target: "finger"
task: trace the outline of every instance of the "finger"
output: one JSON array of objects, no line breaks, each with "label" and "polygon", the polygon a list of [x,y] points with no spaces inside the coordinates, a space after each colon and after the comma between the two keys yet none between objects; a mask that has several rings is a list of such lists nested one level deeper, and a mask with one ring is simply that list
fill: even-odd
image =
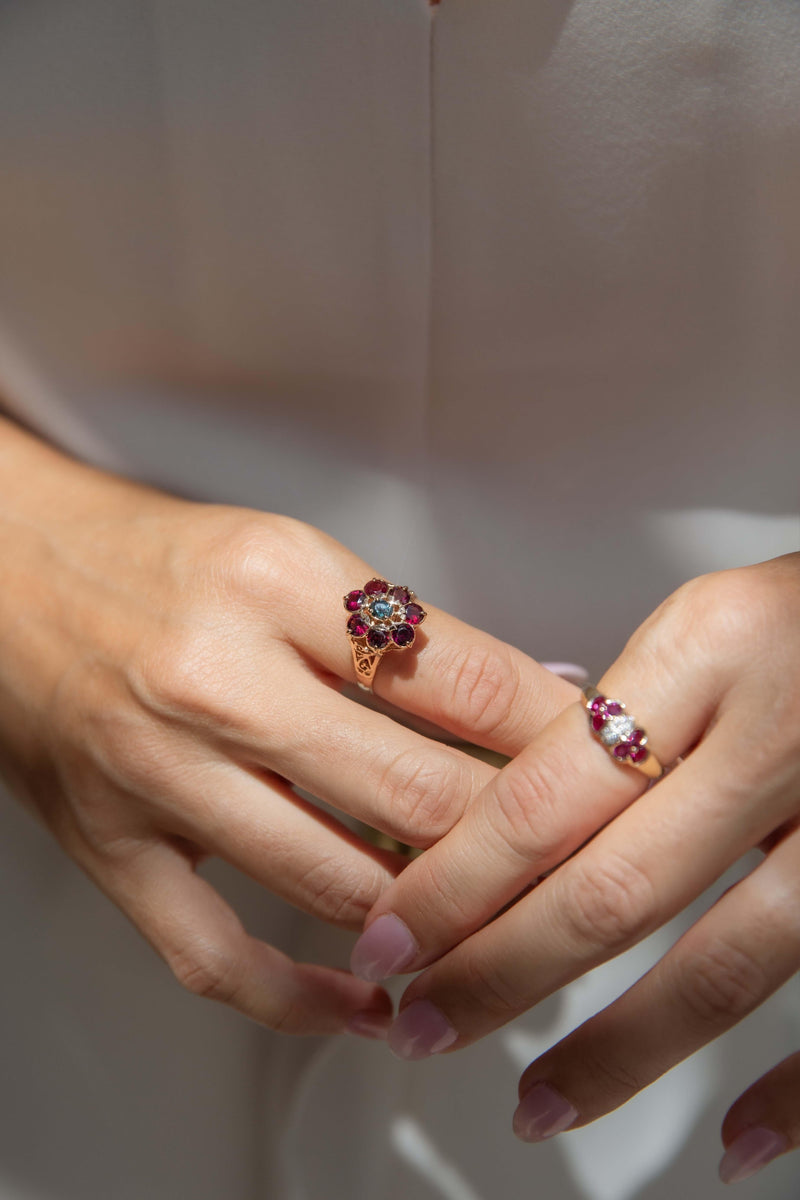
[{"label": "finger", "polygon": [[365,985],[343,971],[292,962],[287,956],[246,933],[235,913],[215,890],[194,871],[192,862],[176,849],[164,843],[152,842],[113,860],[96,858],[82,864],[166,961],[179,983],[192,993],[225,1003],[276,1032],[300,1034],[327,1034],[344,1032],[352,1021],[352,1032],[386,1023],[392,1004],[383,990]]},{"label": "finger", "polygon": [[425,1008],[397,1018],[396,1046],[413,1033],[415,1054],[424,1049],[414,1025],[434,1008],[453,1030],[451,1043],[468,1044],[509,1020],[587,970],[627,949],[675,915],[787,815],[794,802],[792,788],[774,794],[732,754],[726,723],[722,721],[689,760],[607,826],[590,843],[491,924],[465,940],[415,980],[402,998],[401,1008],[425,999]]},{"label": "finger", "polygon": [[[555,1046],[527,1069],[520,1082],[520,1104],[514,1119],[515,1131],[524,1140],[535,1141],[561,1130],[562,1114],[572,1111],[571,1128],[588,1123],[618,1107],[678,1063],[737,1023],[762,1003],[800,967],[800,838],[792,844],[786,843],[720,899],[643,978],[618,999]],[[730,1124],[728,1142],[757,1121],[744,1119]],[[800,1132],[800,1105],[795,1094],[794,1105]],[[756,1106],[744,1118],[760,1113],[759,1120],[767,1114]]]},{"label": "finger", "polygon": [[513,758],[551,719],[579,696],[578,688],[567,679],[560,677],[520,650],[433,607],[422,631],[424,639],[416,669],[410,656],[383,664],[376,675],[375,690],[378,695],[460,737]]},{"label": "finger", "polygon": [[454,825],[465,809],[495,775],[497,769],[456,748],[439,743],[341,695],[315,678],[300,675],[287,663],[281,676],[291,681],[276,702],[259,690],[242,697],[237,716],[235,755],[247,765],[257,764],[277,772],[304,790],[390,836],[411,845],[423,847],[435,842]]},{"label": "finger", "polygon": [[[399,970],[415,970],[431,962],[488,921],[528,885],[560,863],[647,789],[648,779],[632,767],[615,762],[589,732],[587,713],[576,703],[560,714],[503,770],[469,808],[455,829],[408,867],[380,899],[367,921],[367,930],[354,951],[352,970],[373,982]],[[635,682],[643,677],[635,658],[623,675],[622,689],[607,694],[630,696],[631,710],[651,733],[650,745],[663,763],[673,759],[699,737],[708,720],[708,710],[715,697],[711,689],[693,708],[686,704],[685,693],[674,676],[660,675],[646,692]],[[400,944],[401,922],[406,928],[404,955]]]},{"label": "finger", "polygon": [[156,818],[159,829],[182,838],[225,860],[286,901],[312,915],[343,928],[360,929],[366,913],[406,860],[370,845],[333,818],[297,795],[289,784],[274,776],[251,774],[225,759],[192,764],[190,747],[185,754],[172,756],[181,769],[151,782],[150,800],[159,803]]},{"label": "finger", "polygon": [[[374,690],[378,696],[464,739],[509,755],[516,754],[547,721],[577,697],[577,688],[518,650],[432,606],[421,596],[420,601],[428,614],[411,649],[386,651],[375,675]],[[299,623],[294,612],[288,613],[283,629],[285,637],[304,654],[342,680],[355,681],[350,640],[347,635],[343,596],[377,575],[364,562],[333,541],[329,557],[322,559],[316,579],[313,619]]]},{"label": "finger", "polygon": [[732,1106],[723,1122],[722,1135],[726,1149],[719,1167],[720,1178],[727,1183],[738,1182],[754,1175],[775,1158],[800,1146],[800,1052],[792,1055],[770,1070],[748,1089]]}]

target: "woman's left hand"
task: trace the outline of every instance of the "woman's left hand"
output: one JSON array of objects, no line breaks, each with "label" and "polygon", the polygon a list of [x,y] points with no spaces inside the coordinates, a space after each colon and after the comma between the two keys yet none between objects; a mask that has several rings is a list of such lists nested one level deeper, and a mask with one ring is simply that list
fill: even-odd
[{"label": "woman's left hand", "polygon": [[[642,625],[598,686],[604,696],[621,699],[648,732],[650,748],[662,764],[685,760],[648,789],[648,778],[628,763],[616,761],[591,733],[583,701],[564,710],[489,784],[451,832],[406,869],[374,905],[353,956],[353,971],[374,982],[386,975],[390,949],[393,971],[426,969],[407,989],[389,1039],[394,1052],[411,1059],[471,1044],[580,975],[633,945],[677,914],[753,847],[761,846],[767,858],[720,899],[640,981],[530,1066],[522,1077],[514,1130],[525,1140],[539,1140],[604,1115],[753,1010],[800,968],[800,553],[751,567],[701,577],[680,588]],[[800,1142],[800,1057],[799,1053],[772,1070],[733,1105],[723,1127],[723,1178],[737,1179]]]}]

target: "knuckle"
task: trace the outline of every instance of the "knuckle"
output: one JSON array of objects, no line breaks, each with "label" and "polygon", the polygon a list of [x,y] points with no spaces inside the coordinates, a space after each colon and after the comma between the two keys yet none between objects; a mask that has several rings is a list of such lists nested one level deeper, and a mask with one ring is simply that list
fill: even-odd
[{"label": "knuckle", "polygon": [[621,949],[638,941],[654,927],[657,910],[653,885],[645,872],[618,854],[607,854],[601,860],[582,863],[576,858],[574,870],[556,873],[553,878],[558,885],[555,890],[560,893],[555,902],[561,905],[572,933],[579,945],[607,949]]},{"label": "knuckle", "polygon": [[428,845],[439,838],[452,827],[472,791],[466,768],[453,755],[452,759],[441,754],[431,756],[430,751],[414,748],[403,750],[390,761],[380,776],[375,791],[378,808],[391,825],[390,833],[413,839],[414,844]]},{"label": "knuckle", "polygon": [[330,924],[347,929],[360,929],[368,912],[377,899],[387,881],[377,865],[372,873],[365,869],[356,873],[332,859],[323,859],[309,867],[295,882],[296,902],[312,915]]},{"label": "knuckle", "polygon": [[674,654],[675,646],[681,646],[694,658],[699,651],[705,659],[716,659],[722,654],[739,660],[744,652],[750,657],[766,630],[772,623],[773,589],[763,578],[746,568],[711,573],[697,577],[683,584],[654,614],[656,627],[661,633],[665,655]]},{"label": "knuckle", "polygon": [[754,958],[744,951],[719,938],[715,938],[701,950],[687,955],[678,966],[675,983],[680,1001],[693,1020],[704,1026],[715,1028],[725,1028],[747,1015],[757,1007],[770,990],[764,970]]},{"label": "knuckle", "polygon": [[217,549],[214,566],[217,581],[224,593],[241,601],[256,601],[261,609],[273,596],[285,596],[287,588],[296,589],[297,571],[308,563],[316,533],[311,527],[292,518],[269,514],[250,513],[240,519]]},{"label": "knuckle", "polygon": [[429,852],[419,855],[413,861],[414,873],[401,871],[397,886],[394,910],[400,913],[409,926],[423,934],[426,952],[435,950],[442,953],[459,943],[473,931],[473,897],[465,888],[464,863],[460,856],[447,855],[434,848]]},{"label": "knuckle", "polygon": [[162,715],[174,717],[188,714],[212,716],[219,714],[221,705],[219,681],[224,659],[223,645],[205,632],[180,632],[167,642],[160,642],[139,662],[134,677],[137,692],[145,699],[147,706]]},{"label": "knuckle", "polygon": [[296,731],[281,690],[262,686],[262,674],[267,677],[276,659],[271,646],[265,647],[259,660],[243,653],[241,630],[232,632],[221,627],[179,634],[167,644],[154,647],[145,660],[141,659],[129,671],[130,685],[142,709],[162,722],[205,728],[238,741],[263,746],[268,735],[271,744],[285,744],[290,750],[293,736],[303,746],[307,745]]},{"label": "knuckle", "polygon": [[558,810],[558,797],[568,793],[570,785],[563,766],[560,771],[553,761],[549,750],[544,748],[535,755],[521,757],[499,774],[495,785],[492,820],[496,832],[514,852],[524,857],[527,862],[548,863],[560,861],[565,855],[567,836],[564,821]]},{"label": "knuckle", "polygon": [[759,628],[763,619],[765,597],[755,578],[742,569],[701,576],[692,592],[705,635],[712,644],[725,647],[738,647],[743,640],[750,641],[753,635]]},{"label": "knuckle", "polygon": [[488,960],[482,952],[465,947],[461,948],[463,956],[459,974],[463,978],[464,990],[471,1000],[499,1023],[505,1022],[526,1009],[530,1003],[530,998],[523,997],[516,982],[507,976],[499,962]]},{"label": "knuckle", "polygon": [[273,1032],[288,1035],[302,1035],[311,1032],[308,1026],[308,1015],[304,1006],[293,1003],[289,997],[281,1000],[272,997],[272,1003],[266,1024]]},{"label": "knuckle", "polygon": [[522,687],[519,669],[509,647],[498,641],[489,645],[475,644],[453,655],[443,664],[444,692],[447,699],[447,711],[460,713],[462,720],[475,735],[475,740],[485,739],[490,742],[507,727],[517,709],[517,701]]},{"label": "knuckle", "polygon": [[183,947],[169,957],[169,965],[178,983],[187,991],[194,995],[228,1004],[234,1004],[241,986],[241,976],[236,957],[227,950],[208,942],[200,944],[196,943]]},{"label": "knuckle", "polygon": [[591,1079],[593,1094],[597,1101],[602,1099],[603,1107],[619,1106],[630,1099],[651,1081],[642,1071],[638,1073],[628,1064],[603,1053],[596,1047],[581,1054],[581,1068],[585,1078]]}]

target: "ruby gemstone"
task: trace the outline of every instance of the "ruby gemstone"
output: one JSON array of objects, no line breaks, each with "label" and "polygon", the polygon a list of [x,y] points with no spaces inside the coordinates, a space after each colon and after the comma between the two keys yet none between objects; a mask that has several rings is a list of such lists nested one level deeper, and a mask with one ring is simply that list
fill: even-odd
[{"label": "ruby gemstone", "polygon": [[605,716],[601,713],[597,712],[592,717],[592,726],[595,731],[602,729],[605,723]]},{"label": "ruby gemstone", "polygon": [[645,746],[635,746],[631,748],[630,757],[633,762],[638,763],[645,761],[649,757],[649,752]]},{"label": "ruby gemstone", "polygon": [[389,592],[389,599],[398,604],[405,605],[409,603],[411,597],[408,589],[400,585],[396,585],[391,588]]},{"label": "ruby gemstone", "polygon": [[405,611],[405,620],[410,625],[415,626],[421,623],[424,619],[426,615],[425,610],[418,605],[414,604],[407,604]]},{"label": "ruby gemstone", "polygon": [[611,700],[606,702],[606,710],[609,715],[621,715],[625,707],[619,702]]},{"label": "ruby gemstone", "polygon": [[644,730],[640,729],[635,729],[631,734],[629,740],[631,742],[638,745],[646,737]]},{"label": "ruby gemstone", "polygon": [[365,585],[363,590],[367,595],[371,596],[384,595],[388,590],[388,584],[386,581],[378,579],[373,579]]},{"label": "ruby gemstone", "polygon": [[624,759],[627,758],[631,750],[630,744],[623,742],[616,745],[613,749],[614,756],[620,759]]},{"label": "ruby gemstone", "polygon": [[361,590],[354,590],[344,597],[344,605],[347,610],[351,612],[355,612],[362,607],[366,599],[365,593]]},{"label": "ruby gemstone", "polygon": [[606,702],[604,697],[598,695],[592,702],[590,706],[590,711],[597,713],[604,708]]},{"label": "ruby gemstone", "polygon": [[388,635],[380,630],[372,629],[367,636],[367,640],[370,647],[377,650],[382,649],[386,646],[389,640]]},{"label": "ruby gemstone", "polygon": [[407,624],[402,624],[392,630],[392,636],[393,640],[398,647],[405,647],[409,646],[413,643],[415,636],[415,632],[411,625]]},{"label": "ruby gemstone", "polygon": [[369,624],[364,618],[359,615],[350,618],[347,624],[347,628],[350,634],[355,637],[365,637],[369,630]]}]

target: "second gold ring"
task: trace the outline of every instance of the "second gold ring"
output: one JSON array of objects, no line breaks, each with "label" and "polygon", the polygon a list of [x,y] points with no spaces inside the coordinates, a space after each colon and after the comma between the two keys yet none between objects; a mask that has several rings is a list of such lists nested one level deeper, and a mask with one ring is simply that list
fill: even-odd
[{"label": "second gold ring", "polygon": [[647,733],[628,712],[623,702],[604,696],[594,685],[587,685],[582,690],[591,730],[596,738],[617,763],[634,767],[653,780],[663,775],[664,768],[649,746]]}]

